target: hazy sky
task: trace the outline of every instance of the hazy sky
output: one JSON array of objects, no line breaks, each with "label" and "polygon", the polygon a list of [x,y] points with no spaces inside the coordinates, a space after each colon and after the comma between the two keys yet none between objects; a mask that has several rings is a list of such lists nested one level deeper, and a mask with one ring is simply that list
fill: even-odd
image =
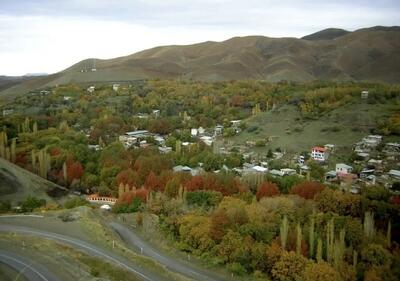
[{"label": "hazy sky", "polygon": [[187,44],[210,40],[222,41],[234,36],[259,35],[274,37],[300,37],[330,27],[336,27],[350,30],[378,25],[400,25],[400,0],[367,1],[355,0],[322,1],[309,0],[185,0],[22,0],[0,0],[0,75],[22,75],[28,73],[46,72],[50,73],[59,71],[83,59],[92,57],[101,58],[109,58],[126,55],[145,49],[161,45],[178,44]]}]

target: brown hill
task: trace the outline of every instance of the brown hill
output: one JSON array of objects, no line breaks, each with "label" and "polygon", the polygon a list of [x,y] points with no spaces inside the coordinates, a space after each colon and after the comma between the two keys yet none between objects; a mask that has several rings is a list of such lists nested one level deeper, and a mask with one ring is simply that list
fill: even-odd
[{"label": "brown hill", "polygon": [[[3,94],[25,90],[31,86],[48,86],[67,83],[71,81],[88,83],[97,82],[105,82],[151,78],[193,79],[210,81],[240,79],[258,79],[273,82],[282,80],[299,81],[324,80],[350,80],[375,81],[393,83],[400,83],[400,27],[384,27],[379,26],[350,32],[338,29],[329,29],[309,35],[302,39],[292,38],[272,38],[260,36],[237,37],[221,42],[207,42],[184,46],[163,46],[146,50],[127,56],[108,60],[90,59],[82,61],[59,73],[43,78],[33,78],[34,82],[26,81],[3,92]],[[89,71],[95,67],[97,71]]]}]

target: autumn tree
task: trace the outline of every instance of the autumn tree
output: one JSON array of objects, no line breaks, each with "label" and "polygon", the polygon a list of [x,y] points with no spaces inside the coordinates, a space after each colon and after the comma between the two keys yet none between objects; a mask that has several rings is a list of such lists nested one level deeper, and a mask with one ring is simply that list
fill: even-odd
[{"label": "autumn tree", "polygon": [[325,189],[324,185],[318,182],[303,182],[292,187],[291,191],[290,192],[291,194],[295,194],[306,199],[312,199],[318,194]]},{"label": "autumn tree", "polygon": [[261,184],[260,184],[257,190],[256,197],[258,202],[261,198],[266,197],[270,197],[275,196],[280,194],[278,187],[276,184],[269,182],[265,182]]},{"label": "autumn tree", "polygon": [[78,161],[76,161],[70,164],[67,164],[67,178],[71,184],[74,180],[80,180],[83,175],[84,171],[82,166],[80,162]]},{"label": "autumn tree", "polygon": [[281,281],[297,281],[302,279],[303,273],[308,262],[308,260],[301,255],[299,255],[294,252],[283,252],[283,253],[278,262],[274,266],[271,273],[274,280]]},{"label": "autumn tree", "polygon": [[324,262],[319,262],[317,263],[309,263],[306,267],[304,271],[303,276],[304,280],[311,281],[342,281],[342,279],[339,273],[331,266],[328,263]]}]

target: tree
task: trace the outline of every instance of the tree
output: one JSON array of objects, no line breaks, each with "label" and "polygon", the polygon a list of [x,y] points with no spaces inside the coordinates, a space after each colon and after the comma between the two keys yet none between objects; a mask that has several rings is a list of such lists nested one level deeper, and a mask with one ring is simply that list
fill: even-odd
[{"label": "tree", "polygon": [[381,245],[375,244],[369,244],[361,250],[361,257],[363,261],[371,266],[384,266],[382,265],[391,266],[392,256],[388,250],[384,249]]},{"label": "tree", "polygon": [[210,250],[215,246],[215,242],[211,239],[210,234],[211,219],[207,216],[185,215],[179,219],[179,234],[182,241],[186,244],[193,249],[197,249],[202,252]]},{"label": "tree", "polygon": [[314,254],[315,234],[315,221],[314,217],[311,217],[310,220],[309,237],[310,256],[310,258],[313,258]]},{"label": "tree", "polygon": [[286,248],[287,239],[288,235],[289,225],[288,221],[287,216],[284,216],[280,227],[280,232],[281,246],[284,251]]},{"label": "tree", "polygon": [[328,263],[324,262],[319,262],[317,263],[309,263],[305,268],[303,276],[303,279],[309,281],[341,281],[342,279],[338,271],[337,271],[331,266]]},{"label": "tree", "polygon": [[80,162],[78,161],[76,161],[68,165],[67,163],[67,178],[71,184],[74,180],[80,180],[83,175],[84,171],[82,166]]},{"label": "tree", "polygon": [[172,179],[167,182],[165,189],[165,193],[166,193],[168,197],[173,198],[177,196],[179,192],[180,185],[181,185],[179,180],[177,177],[173,177]]},{"label": "tree", "polygon": [[298,281],[302,279],[303,273],[308,262],[306,258],[293,252],[283,252],[283,253],[280,259],[274,266],[271,273],[274,280],[281,281]]},{"label": "tree", "polygon": [[219,209],[214,212],[211,216],[211,220],[210,233],[211,238],[217,242],[220,242],[226,233],[229,224],[229,220],[224,210]]},{"label": "tree", "polygon": [[302,230],[300,224],[301,223],[297,223],[296,228],[296,254],[300,255],[301,254],[302,246]]},{"label": "tree", "polygon": [[318,238],[317,244],[317,248],[316,259],[318,263],[322,262],[323,261],[323,257],[322,240],[321,238]]},{"label": "tree", "polygon": [[11,142],[10,150],[11,156],[11,162],[15,163],[16,161],[16,140],[14,137]]},{"label": "tree", "polygon": [[318,182],[304,182],[299,184],[298,184],[293,187],[292,188],[290,192],[291,194],[295,194],[306,199],[314,199],[314,197],[325,189],[324,185]]},{"label": "tree", "polygon": [[145,182],[145,186],[147,190],[154,191],[159,190],[161,183],[160,183],[158,178],[156,174],[152,171],[151,171],[146,178]]},{"label": "tree", "polygon": [[269,182],[262,182],[264,183],[260,184],[257,190],[256,197],[258,202],[261,198],[266,197],[270,197],[275,196],[280,194],[279,190],[276,184]]},{"label": "tree", "polygon": [[364,223],[364,233],[366,237],[371,238],[373,237],[375,233],[374,218],[374,214],[370,212],[366,212],[365,214]]},{"label": "tree", "polygon": [[390,248],[391,248],[391,233],[392,229],[391,225],[391,221],[388,222],[387,231],[386,239],[387,247]]}]

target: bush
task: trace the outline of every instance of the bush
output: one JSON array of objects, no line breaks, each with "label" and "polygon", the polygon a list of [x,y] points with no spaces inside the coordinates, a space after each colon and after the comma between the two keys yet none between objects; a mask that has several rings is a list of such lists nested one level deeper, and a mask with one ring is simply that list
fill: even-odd
[{"label": "bush", "polygon": [[232,272],[234,274],[240,276],[242,276],[246,274],[246,271],[244,267],[239,263],[235,262],[235,263],[228,264],[228,270]]},{"label": "bush", "polygon": [[11,205],[10,201],[6,200],[7,201],[0,201],[0,213],[5,213],[10,211],[11,209]]},{"label": "bush", "polygon": [[380,245],[376,244],[370,244],[364,248],[361,253],[362,260],[368,264],[371,265],[377,266],[388,265],[390,266],[392,259],[392,257],[389,251],[385,249]]},{"label": "bush", "polygon": [[220,192],[212,191],[194,191],[192,192],[187,192],[186,195],[186,199],[188,204],[190,205],[194,205],[208,207],[212,207],[217,205],[221,202],[222,198],[222,194]]},{"label": "bush", "polygon": [[32,196],[28,196],[24,201],[20,202],[22,212],[32,212],[34,209],[39,208],[46,205],[46,200],[44,199],[40,199]]},{"label": "bush", "polygon": [[258,127],[256,126],[250,126],[247,130],[247,132],[251,132],[249,133],[254,132],[258,130]]},{"label": "bush", "polygon": [[133,213],[141,210],[142,208],[142,200],[139,198],[137,197],[133,199],[132,203],[128,204],[129,203],[119,203],[115,204],[112,210],[115,213]]},{"label": "bush", "polygon": [[76,207],[89,205],[89,202],[86,200],[82,198],[78,197],[67,200],[64,204],[64,208],[69,209],[75,208]]},{"label": "bush", "polygon": [[266,141],[264,140],[257,140],[255,144],[256,147],[262,147],[266,146]]}]

